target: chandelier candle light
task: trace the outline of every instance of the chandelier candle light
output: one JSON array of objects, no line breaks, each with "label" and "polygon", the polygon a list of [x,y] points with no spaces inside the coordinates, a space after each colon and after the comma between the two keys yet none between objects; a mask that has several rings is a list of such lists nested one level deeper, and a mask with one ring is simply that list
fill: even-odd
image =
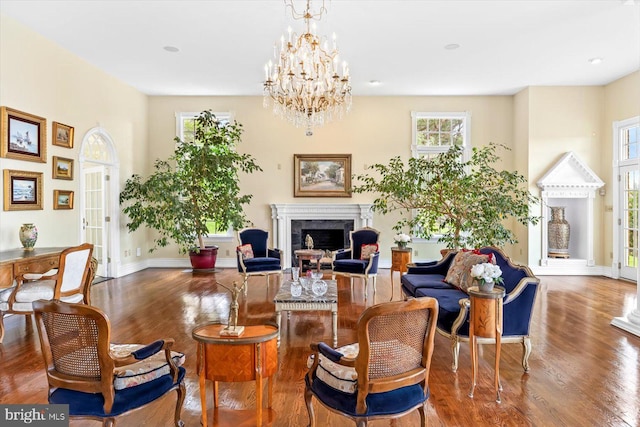
[{"label": "chandelier candle light", "polygon": [[323,2],[319,12],[315,14],[310,13],[310,0],[307,0],[305,12],[301,14],[296,12],[292,0],[285,0],[286,6],[291,8],[293,18],[305,20],[305,32],[298,36],[289,26],[287,36],[282,36],[278,46],[274,44],[274,61],[270,60],[265,66],[264,99],[265,108],[272,103],[274,112],[298,127],[306,126],[306,136],[311,136],[314,128],[332,120],[336,117],[341,118],[344,113],[349,111],[352,103],[349,70],[347,62],[342,62],[341,73],[335,33],[330,43],[325,36],[319,37],[316,33],[316,23],[310,24],[311,19],[319,20],[326,9]]}]

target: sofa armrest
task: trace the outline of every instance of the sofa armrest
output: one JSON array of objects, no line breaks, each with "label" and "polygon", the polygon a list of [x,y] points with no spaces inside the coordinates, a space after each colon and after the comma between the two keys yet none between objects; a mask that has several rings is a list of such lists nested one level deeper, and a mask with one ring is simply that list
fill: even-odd
[{"label": "sofa armrest", "polygon": [[367,266],[365,270],[365,274],[372,274],[377,273],[379,258],[379,252],[370,255],[369,261]]},{"label": "sofa armrest", "polygon": [[457,335],[460,328],[464,325],[468,318],[470,307],[470,298],[463,298],[458,301],[460,306],[460,311],[457,317],[453,323],[451,329],[451,335],[453,336]]},{"label": "sofa armrest", "polygon": [[270,249],[272,248],[268,248],[267,251],[267,253],[268,257],[277,258],[282,260],[282,253],[280,249],[276,248]]},{"label": "sofa armrest", "polygon": [[527,276],[527,277],[522,278],[513,290],[505,296],[504,300],[504,304],[510,303],[520,296],[530,284],[533,285],[539,285],[540,280],[535,277],[531,277]]}]

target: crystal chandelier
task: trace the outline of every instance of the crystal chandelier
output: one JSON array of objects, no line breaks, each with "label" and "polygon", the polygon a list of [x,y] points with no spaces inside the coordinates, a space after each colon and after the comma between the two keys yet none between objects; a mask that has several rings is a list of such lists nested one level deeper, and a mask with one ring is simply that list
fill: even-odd
[{"label": "crystal chandelier", "polygon": [[287,39],[284,35],[280,38],[280,49],[274,44],[274,61],[270,60],[265,66],[264,99],[265,108],[273,103],[274,113],[291,122],[297,127],[306,126],[306,136],[311,136],[314,128],[343,115],[350,110],[352,100],[349,71],[346,61],[341,64],[342,73],[337,72],[340,67],[335,33],[330,43],[327,38],[316,35],[316,24],[310,25],[310,20],[319,20],[326,9],[324,3],[317,14],[310,13],[310,0],[307,0],[305,12],[301,14],[296,12],[292,0],[285,0],[286,6],[291,8],[293,18],[305,20],[305,32],[298,36],[289,26]]}]

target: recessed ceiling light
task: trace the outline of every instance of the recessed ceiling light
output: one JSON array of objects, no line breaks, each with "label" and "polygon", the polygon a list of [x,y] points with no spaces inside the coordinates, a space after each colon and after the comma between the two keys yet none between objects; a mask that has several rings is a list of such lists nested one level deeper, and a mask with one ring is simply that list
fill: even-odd
[{"label": "recessed ceiling light", "polygon": [[378,86],[382,83],[378,80],[370,80],[369,83],[372,86]]},{"label": "recessed ceiling light", "polygon": [[451,43],[453,44],[448,44],[443,47],[447,50],[454,50],[459,48],[460,46],[460,45],[456,43]]},{"label": "recessed ceiling light", "polygon": [[172,46],[165,46],[162,48],[166,51],[174,53],[179,51],[180,50],[176,47]]},{"label": "recessed ceiling light", "polygon": [[588,62],[593,65],[597,65],[603,62],[603,58],[599,57],[589,58]]}]

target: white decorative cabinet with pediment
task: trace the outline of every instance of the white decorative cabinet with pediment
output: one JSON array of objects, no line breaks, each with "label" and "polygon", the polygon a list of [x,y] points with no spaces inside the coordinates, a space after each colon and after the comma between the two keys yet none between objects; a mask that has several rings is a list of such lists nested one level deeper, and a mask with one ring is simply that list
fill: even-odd
[{"label": "white decorative cabinet with pediment", "polygon": [[[567,152],[536,184],[541,188],[542,208],[542,240],[540,265],[539,269],[548,274],[568,275],[577,274],[589,274],[590,268],[595,266],[594,255],[594,202],[596,191],[604,185],[603,181],[584,163],[572,152]],[[548,235],[548,223],[551,218],[551,207],[565,206],[565,217],[570,225],[569,258],[549,258]]]}]

